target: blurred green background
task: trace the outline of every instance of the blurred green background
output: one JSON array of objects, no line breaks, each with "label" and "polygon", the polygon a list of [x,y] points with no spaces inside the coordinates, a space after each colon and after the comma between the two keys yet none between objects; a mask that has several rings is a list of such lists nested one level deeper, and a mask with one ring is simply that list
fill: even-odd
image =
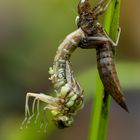
[{"label": "blurred green background", "polygon": [[[25,97],[27,92],[49,93],[52,88],[51,82],[48,79],[48,70],[51,65],[52,67],[53,60],[58,46],[65,37],[68,34],[76,29],[75,19],[77,15],[77,8],[78,0],[70,0],[72,1],[64,0],[0,0],[0,140],[20,140],[24,139],[29,140],[33,139],[36,140],[72,140],[86,140],[88,132],[89,126],[91,107],[92,101],[90,97],[94,93],[96,84],[96,61],[95,50],[84,50],[78,49],[73,54],[71,60],[75,74],[85,91],[86,96],[88,100],[87,101],[84,109],[77,114],[73,128],[62,130],[58,130],[52,126],[48,130],[48,134],[37,133],[34,130],[34,126],[28,130],[19,131],[21,123],[24,118],[24,107]],[[110,115],[110,121],[108,135],[108,140],[116,140],[120,139],[135,140],[140,140],[140,134],[139,132],[140,128],[140,105],[139,101],[140,95],[140,46],[140,26],[139,10],[140,1],[136,0],[130,1],[122,0],[121,11],[121,21],[120,25],[122,30],[119,46],[117,48],[117,53],[116,58],[118,74],[127,99],[131,114],[126,114],[113,100]]]}]

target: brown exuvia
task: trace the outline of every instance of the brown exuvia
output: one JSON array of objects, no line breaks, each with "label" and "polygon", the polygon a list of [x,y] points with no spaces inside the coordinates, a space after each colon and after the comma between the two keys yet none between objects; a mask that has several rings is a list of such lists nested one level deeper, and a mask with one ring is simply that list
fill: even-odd
[{"label": "brown exuvia", "polygon": [[120,84],[117,74],[114,62],[114,60],[111,47],[110,44],[107,44],[103,45],[103,47],[98,47],[100,48],[96,49],[97,59],[97,64],[100,77],[102,81],[104,87],[107,93],[108,93],[114,98],[117,103],[127,111],[128,111],[127,104],[126,106],[125,100],[122,89],[120,85]]},{"label": "brown exuvia", "polygon": [[112,96],[117,103],[128,112],[128,108],[126,104],[124,95],[121,87],[118,78],[115,66],[113,53],[112,52],[112,48],[113,46],[117,46],[120,34],[120,28],[119,30],[118,37],[116,42],[113,42],[104,29],[101,25],[97,20],[98,15],[99,15],[103,14],[106,10],[111,1],[111,0],[107,3],[105,3],[105,0],[100,0],[97,5],[97,6],[92,9],[90,5],[88,0],[81,0],[78,7],[78,11],[80,16],[79,19],[78,26],[85,32],[86,36],[79,44],[79,47],[85,49],[89,49],[94,48],[96,49],[97,59],[97,63],[99,74],[103,84],[104,88],[105,91]]}]

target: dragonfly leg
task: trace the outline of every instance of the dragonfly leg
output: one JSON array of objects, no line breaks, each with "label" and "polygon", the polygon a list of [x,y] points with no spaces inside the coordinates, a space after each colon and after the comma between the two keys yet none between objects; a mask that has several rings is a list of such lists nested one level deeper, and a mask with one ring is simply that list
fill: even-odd
[{"label": "dragonfly leg", "polygon": [[[24,125],[27,121],[27,124],[31,122],[29,121],[34,117],[35,113],[35,106],[37,103],[37,113],[35,121],[36,122],[38,118],[39,114],[39,109],[40,107],[39,102],[41,101],[46,103],[49,104],[56,106],[59,100],[58,98],[53,98],[55,97],[50,96],[40,93],[41,94],[35,93],[27,93],[26,97],[25,110],[25,118],[23,122],[22,123],[21,129],[23,125],[24,127]],[[31,115],[29,107],[29,99],[30,97],[34,97],[35,98],[32,105],[32,115]]]},{"label": "dragonfly leg", "polygon": [[[28,122],[28,117],[30,117],[30,111],[28,103],[29,101],[29,97],[27,92],[26,98],[25,107],[25,118],[22,123],[21,128],[22,129],[25,123]],[[26,127],[27,127],[27,126],[26,125]]]},{"label": "dragonfly leg", "polygon": [[[35,116],[35,108],[36,102],[38,102],[37,98],[36,97],[33,101],[32,108],[32,114],[33,115],[29,116],[28,122],[27,120],[27,124],[30,124],[31,119]],[[37,111],[38,113],[38,110]]]},{"label": "dragonfly leg", "polygon": [[117,38],[118,39],[114,42],[109,36],[107,32],[103,29],[103,31],[105,35],[108,39],[110,43],[114,46],[118,46],[120,36],[121,30],[120,26],[119,28]]},{"label": "dragonfly leg", "polygon": [[43,110],[43,112],[41,116],[41,122],[39,131],[42,131],[43,130],[44,132],[45,134],[47,129],[48,123],[47,117],[46,112],[47,114],[46,110]]},{"label": "dragonfly leg", "polygon": [[102,45],[109,41],[110,40],[106,37],[102,36],[88,36],[90,37],[86,37],[81,40],[78,46],[83,49],[93,49],[94,47],[94,49],[98,46]]},{"label": "dragonfly leg", "polygon": [[86,49],[90,49],[95,48],[101,45],[103,45],[107,42],[110,42],[112,46],[117,46],[118,44],[121,31],[121,28],[119,28],[118,34],[116,42],[115,42],[110,38],[108,34],[105,30],[100,23],[96,23],[96,26],[97,30],[101,31],[102,33],[102,35],[98,34],[96,34],[93,36],[87,36],[83,38],[80,42],[78,46],[81,48]]},{"label": "dragonfly leg", "polygon": [[36,115],[35,122],[36,124],[39,117],[40,111],[40,101],[38,97],[37,99],[37,114]]},{"label": "dragonfly leg", "polygon": [[102,4],[103,5],[105,2],[105,0],[99,0],[95,7],[94,7],[92,11],[94,11],[100,8]]},{"label": "dragonfly leg", "polygon": [[121,30],[121,28],[119,26],[117,38],[116,42],[113,41],[105,30],[102,25],[98,22],[96,25],[98,29],[102,31],[104,35],[104,38],[105,36],[112,45],[113,46],[118,46],[120,36]]},{"label": "dragonfly leg", "polygon": [[93,13],[94,11],[96,16],[101,15],[106,11],[112,0],[109,0],[104,6],[104,1],[103,1],[100,3],[99,4],[95,10],[93,10]]}]

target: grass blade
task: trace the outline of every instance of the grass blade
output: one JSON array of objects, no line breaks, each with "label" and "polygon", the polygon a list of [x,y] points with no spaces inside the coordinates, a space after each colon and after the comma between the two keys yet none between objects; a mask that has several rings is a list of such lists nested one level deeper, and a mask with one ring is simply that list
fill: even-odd
[{"label": "grass blade", "polygon": [[[97,82],[97,83],[95,95],[95,102],[93,107],[94,109],[92,114],[90,130],[89,136],[89,140],[106,140],[107,135],[108,121],[108,117],[110,108],[110,104],[111,100],[109,94],[103,102],[102,98],[103,100],[103,93],[104,93],[102,84],[98,75]],[[118,32],[119,23],[120,7],[120,0],[116,0],[112,1],[107,11],[106,12],[104,20],[104,27],[105,29],[108,33],[112,39],[116,40]],[[114,51],[115,53],[115,50]]]}]

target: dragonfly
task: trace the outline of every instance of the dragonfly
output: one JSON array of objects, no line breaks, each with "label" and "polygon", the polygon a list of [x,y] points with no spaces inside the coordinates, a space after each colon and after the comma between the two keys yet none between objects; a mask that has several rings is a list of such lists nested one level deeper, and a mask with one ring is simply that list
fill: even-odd
[{"label": "dragonfly", "polygon": [[[49,68],[50,79],[52,83],[54,88],[55,96],[48,95],[43,93],[34,93],[30,92],[26,94],[25,111],[25,118],[22,124],[22,126],[29,124],[31,119],[35,117],[37,121],[39,115],[40,101],[45,103],[45,107],[42,108],[44,112],[50,111],[52,115],[54,123],[58,128],[66,128],[72,126],[74,121],[74,117],[78,111],[82,109],[84,105],[84,94],[83,90],[78,82],[74,76],[74,72],[73,72],[70,59],[73,52],[78,48],[83,48],[87,49],[89,48],[93,48],[93,45],[98,46],[94,48],[96,48],[97,54],[98,69],[105,89],[123,108],[127,110],[127,107],[125,103],[124,98],[117,76],[115,69],[115,66],[111,49],[112,46],[116,46],[118,43],[118,41],[115,43],[111,40],[103,28],[97,21],[98,16],[105,12],[110,2],[105,4],[105,0],[100,0],[92,10],[88,0],[80,0],[78,7],[79,18],[78,25],[78,29],[66,36],[66,37],[59,46],[56,52],[54,59],[53,66]],[[29,100],[31,97],[34,99],[30,110],[29,105]],[[37,114],[36,116],[35,109],[37,106]]]}]

